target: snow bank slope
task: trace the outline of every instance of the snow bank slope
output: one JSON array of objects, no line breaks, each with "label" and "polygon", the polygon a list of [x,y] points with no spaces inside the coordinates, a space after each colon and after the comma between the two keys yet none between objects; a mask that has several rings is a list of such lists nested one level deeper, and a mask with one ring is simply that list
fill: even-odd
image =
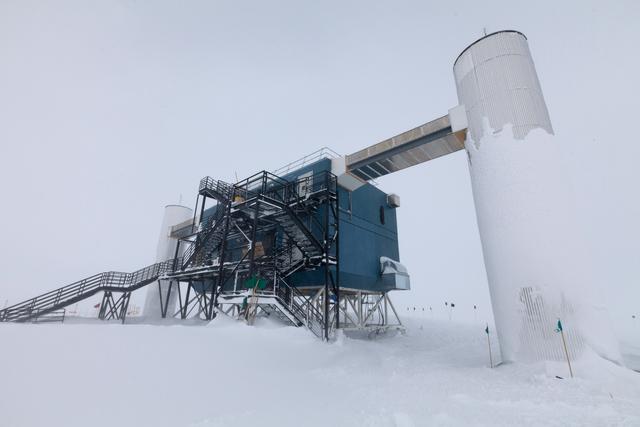
[{"label": "snow bank slope", "polygon": [[580,377],[574,380],[558,380],[553,375],[567,371],[565,365],[506,365],[489,370],[485,336],[481,328],[425,320],[422,330],[417,320],[410,320],[408,335],[365,341],[342,338],[330,345],[318,341],[304,330],[263,322],[252,328],[228,319],[217,319],[207,327],[99,324],[31,325],[0,325],[0,365],[2,369],[0,393],[0,426],[252,426],[256,425],[309,426],[535,425],[640,425],[640,375],[596,358],[579,362],[574,369]]}]

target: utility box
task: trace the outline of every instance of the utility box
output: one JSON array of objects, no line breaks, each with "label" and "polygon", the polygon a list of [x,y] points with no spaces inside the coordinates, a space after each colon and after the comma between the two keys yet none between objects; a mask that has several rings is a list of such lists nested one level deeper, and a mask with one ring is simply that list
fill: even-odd
[{"label": "utility box", "polygon": [[407,268],[399,262],[387,257],[380,257],[380,261],[381,273],[383,284],[386,290],[410,290],[410,279]]},{"label": "utility box", "polygon": [[391,193],[387,195],[387,203],[390,207],[395,208],[401,207],[400,206],[400,197],[396,194]]}]

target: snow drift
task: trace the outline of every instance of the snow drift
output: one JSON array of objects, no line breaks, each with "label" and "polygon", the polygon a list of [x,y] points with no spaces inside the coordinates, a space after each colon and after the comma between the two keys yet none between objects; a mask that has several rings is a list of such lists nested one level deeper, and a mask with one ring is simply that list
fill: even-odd
[{"label": "snow drift", "polygon": [[490,370],[484,325],[463,325],[444,320],[406,319],[407,335],[382,336],[375,340],[355,340],[343,337],[330,344],[321,342],[302,328],[284,327],[260,318],[252,328],[221,315],[207,326],[192,326],[182,323],[170,326],[95,323],[54,325],[0,324],[2,383],[0,390],[0,425],[11,427],[63,426],[67,427],[138,426],[162,427],[307,426],[470,426],[558,425],[567,426],[640,425],[640,375],[598,358],[583,358],[574,364],[575,380],[556,379],[567,375],[566,363],[507,364]]}]

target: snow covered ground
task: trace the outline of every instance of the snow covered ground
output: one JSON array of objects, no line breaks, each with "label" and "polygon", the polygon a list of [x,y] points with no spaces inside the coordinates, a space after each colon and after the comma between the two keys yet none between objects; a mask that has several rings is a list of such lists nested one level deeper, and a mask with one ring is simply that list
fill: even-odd
[{"label": "snow covered ground", "polygon": [[[555,375],[568,376],[566,364],[511,364],[489,369],[486,339],[482,328],[445,321],[408,318],[406,335],[385,336],[371,341],[341,337],[331,345],[320,342],[304,329],[282,326],[264,319],[253,328],[227,318],[219,318],[205,327],[174,323],[160,326],[82,323],[58,325],[0,324],[0,426],[198,426],[377,426],[560,425],[591,426],[611,425],[640,426],[640,374],[592,357],[574,363],[575,379],[557,379]],[[630,359],[640,360],[640,348],[627,346]]]}]

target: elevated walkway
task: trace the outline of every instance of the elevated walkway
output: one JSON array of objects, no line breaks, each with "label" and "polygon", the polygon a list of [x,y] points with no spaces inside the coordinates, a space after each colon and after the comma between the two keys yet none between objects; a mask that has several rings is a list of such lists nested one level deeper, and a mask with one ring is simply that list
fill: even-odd
[{"label": "elevated walkway", "polygon": [[463,108],[456,107],[444,116],[349,155],[345,156],[346,171],[365,181],[373,180],[380,177],[463,149],[467,126]]},{"label": "elevated walkway", "polygon": [[[127,296],[112,304],[109,298],[103,300],[101,308],[101,319],[110,314],[124,321],[128,303],[128,296],[132,292],[154,282],[172,270],[176,264],[174,260],[169,260],[164,262],[154,264],[132,273],[114,272],[104,272],[89,277],[6,308],[0,311],[0,322],[22,322],[37,321],[53,313],[78,302],[86,299],[100,292],[105,292],[110,298],[113,293],[120,293]],[[117,308],[117,312],[108,313]]]}]

